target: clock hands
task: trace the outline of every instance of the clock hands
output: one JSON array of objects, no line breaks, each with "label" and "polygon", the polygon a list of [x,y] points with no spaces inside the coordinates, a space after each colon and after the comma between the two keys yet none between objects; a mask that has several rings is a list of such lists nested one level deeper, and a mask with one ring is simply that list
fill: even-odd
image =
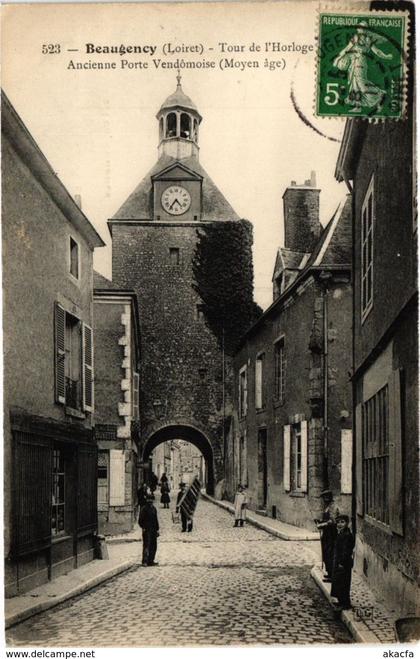
[{"label": "clock hands", "polygon": [[177,198],[176,198],[169,207],[171,210],[176,202],[180,207],[181,205],[181,204]]}]

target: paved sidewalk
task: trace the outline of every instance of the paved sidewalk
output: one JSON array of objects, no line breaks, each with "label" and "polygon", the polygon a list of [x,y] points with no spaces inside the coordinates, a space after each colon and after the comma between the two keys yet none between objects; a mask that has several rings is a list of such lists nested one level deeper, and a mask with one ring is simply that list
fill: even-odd
[{"label": "paved sidewalk", "polygon": [[[357,642],[368,643],[397,643],[394,628],[395,615],[386,609],[383,603],[379,601],[369,589],[361,577],[357,573],[353,573],[352,578],[351,599],[354,610],[342,611],[340,615],[341,619]],[[331,584],[322,582],[323,573],[320,566],[315,566],[310,574],[328,601],[333,605],[330,595]]]},{"label": "paved sidewalk", "polygon": [[56,606],[69,599],[74,597],[131,568],[137,561],[133,558],[118,550],[110,550],[110,559],[102,560],[95,560],[87,564],[36,588],[22,595],[5,599],[5,625],[6,629],[35,615]]},{"label": "paved sidewalk", "polygon": [[[281,539],[289,541],[312,541],[320,543],[320,535],[318,531],[314,532],[279,521],[279,520],[259,515],[253,511],[247,510],[246,514],[247,522],[252,525],[257,527]],[[218,500],[202,492],[202,497],[233,514],[234,510],[233,504],[227,501]]]}]

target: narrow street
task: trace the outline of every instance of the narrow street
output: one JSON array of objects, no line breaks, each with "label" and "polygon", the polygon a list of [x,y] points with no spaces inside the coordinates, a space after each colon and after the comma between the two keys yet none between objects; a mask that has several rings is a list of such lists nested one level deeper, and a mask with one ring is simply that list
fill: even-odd
[{"label": "narrow street", "polygon": [[[24,622],[8,630],[8,643],[12,645],[78,646],[94,647],[113,646],[200,645],[351,642],[351,638],[342,623],[334,620],[331,610],[310,578],[310,568],[316,560],[311,544],[283,541],[251,526],[240,529],[233,528],[233,519],[228,513],[201,499],[196,513],[194,531],[190,534],[181,532],[179,525],[172,525],[170,510],[158,510],[161,526],[157,559],[160,565],[149,569],[139,565],[79,597]],[[113,551],[120,551],[128,557],[141,555],[141,542],[113,545]]]}]

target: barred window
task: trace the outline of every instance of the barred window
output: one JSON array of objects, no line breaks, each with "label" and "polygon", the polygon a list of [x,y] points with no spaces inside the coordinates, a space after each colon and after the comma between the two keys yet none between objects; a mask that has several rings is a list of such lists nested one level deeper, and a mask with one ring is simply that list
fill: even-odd
[{"label": "barred window", "polygon": [[362,206],[361,229],[361,308],[362,320],[364,320],[373,306],[373,242],[374,220],[374,182],[373,176],[369,186]]},{"label": "barred window", "polygon": [[97,474],[98,482],[98,494],[97,496],[98,506],[107,506],[108,502],[108,451],[98,451],[98,470]]},{"label": "barred window", "polygon": [[285,396],[285,385],[286,363],[284,339],[279,339],[274,345],[274,364],[275,374],[274,372],[275,380],[275,401],[284,402]]},{"label": "barred window", "polygon": [[365,513],[374,519],[388,525],[389,521],[389,453],[388,402],[388,385],[386,385],[373,396],[363,404],[362,413],[363,468],[363,501]]},{"label": "barred window", "polygon": [[53,449],[52,474],[52,500],[51,523],[51,532],[53,536],[61,534],[65,531],[65,472],[63,452],[59,449]]}]

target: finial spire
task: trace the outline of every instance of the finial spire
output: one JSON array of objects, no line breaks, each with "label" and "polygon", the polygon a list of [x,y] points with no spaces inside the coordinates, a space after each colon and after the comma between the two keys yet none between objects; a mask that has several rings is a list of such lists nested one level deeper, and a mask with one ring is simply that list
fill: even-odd
[{"label": "finial spire", "polygon": [[180,88],[181,86],[181,77],[180,70],[178,67],[177,72],[177,77],[176,75],[177,83],[177,88]]}]

